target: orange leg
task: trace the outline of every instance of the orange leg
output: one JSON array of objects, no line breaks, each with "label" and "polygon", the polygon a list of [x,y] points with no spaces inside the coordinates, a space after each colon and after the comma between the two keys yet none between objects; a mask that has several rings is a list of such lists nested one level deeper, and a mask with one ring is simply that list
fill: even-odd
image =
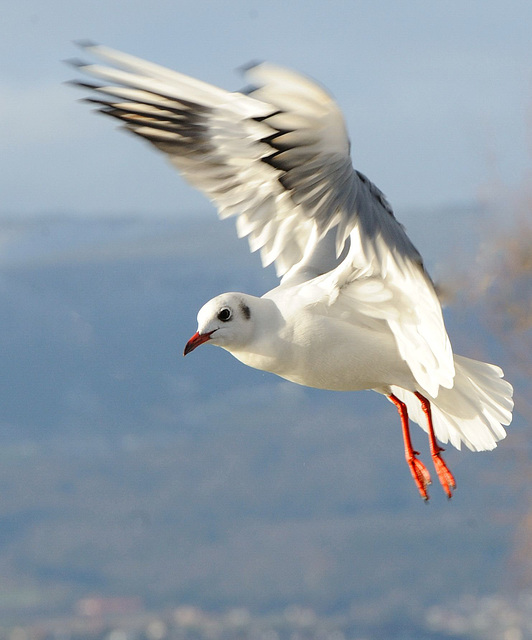
[{"label": "orange leg", "polygon": [[405,458],[420,494],[424,500],[428,500],[429,496],[427,492],[427,487],[431,482],[430,474],[425,466],[417,457],[420,453],[413,449],[410,435],[408,414],[406,405],[394,395],[392,393],[387,397],[394,403],[398,410],[401,420],[405,451]]},{"label": "orange leg", "polygon": [[438,445],[435,437],[432,420],[432,414],[429,400],[418,392],[414,393],[420,401],[428,422],[428,430],[430,449],[435,468],[440,482],[448,498],[452,498],[452,491],[456,489],[456,483],[454,477],[440,454],[445,450]]}]

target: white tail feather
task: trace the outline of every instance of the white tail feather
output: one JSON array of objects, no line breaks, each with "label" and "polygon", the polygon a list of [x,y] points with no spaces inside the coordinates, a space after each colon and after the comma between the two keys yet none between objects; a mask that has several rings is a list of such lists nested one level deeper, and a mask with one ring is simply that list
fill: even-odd
[{"label": "white tail feather", "polygon": [[[496,447],[498,441],[507,436],[503,425],[509,425],[512,419],[513,399],[513,387],[502,378],[503,372],[500,368],[494,365],[454,355],[456,373],[453,387],[449,389],[441,387],[436,399],[422,392],[430,400],[435,434],[438,440],[443,443],[449,442],[459,450],[463,441],[469,449],[475,451],[490,450]],[[393,386],[391,392],[407,405],[409,417],[427,431],[427,421],[419,401],[412,393],[401,388]]]}]

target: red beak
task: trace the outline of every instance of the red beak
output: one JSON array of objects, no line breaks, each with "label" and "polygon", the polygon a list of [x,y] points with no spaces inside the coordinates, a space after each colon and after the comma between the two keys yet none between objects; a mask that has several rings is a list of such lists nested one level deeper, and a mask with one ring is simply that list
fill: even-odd
[{"label": "red beak", "polygon": [[190,338],[185,347],[183,356],[185,356],[192,351],[210,339],[210,337],[213,332],[212,331],[204,334],[200,334],[197,332]]}]

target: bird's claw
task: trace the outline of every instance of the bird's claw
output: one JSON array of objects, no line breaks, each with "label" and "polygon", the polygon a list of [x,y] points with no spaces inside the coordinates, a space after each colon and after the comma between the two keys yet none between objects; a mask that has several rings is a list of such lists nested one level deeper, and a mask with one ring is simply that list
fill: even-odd
[{"label": "bird's claw", "polygon": [[421,496],[426,502],[430,499],[426,488],[432,483],[429,471],[426,467],[416,456],[419,452],[413,451],[414,456],[407,460],[407,462],[416,485]]},{"label": "bird's claw", "polygon": [[452,492],[456,489],[456,482],[453,475],[440,455],[440,452],[444,450],[440,448],[441,449],[437,453],[433,454],[433,461],[438,478],[449,500],[452,496]]}]

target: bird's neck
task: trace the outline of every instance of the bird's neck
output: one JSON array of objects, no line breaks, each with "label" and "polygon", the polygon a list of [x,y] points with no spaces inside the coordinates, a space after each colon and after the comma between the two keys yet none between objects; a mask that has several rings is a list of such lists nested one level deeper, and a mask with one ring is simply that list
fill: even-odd
[{"label": "bird's neck", "polygon": [[227,349],[232,355],[245,364],[257,369],[282,375],[284,357],[287,353],[283,338],[283,330],[286,324],[282,314],[274,301],[267,298],[253,298],[250,306],[253,319],[253,331],[249,339],[245,344],[227,347]]}]

